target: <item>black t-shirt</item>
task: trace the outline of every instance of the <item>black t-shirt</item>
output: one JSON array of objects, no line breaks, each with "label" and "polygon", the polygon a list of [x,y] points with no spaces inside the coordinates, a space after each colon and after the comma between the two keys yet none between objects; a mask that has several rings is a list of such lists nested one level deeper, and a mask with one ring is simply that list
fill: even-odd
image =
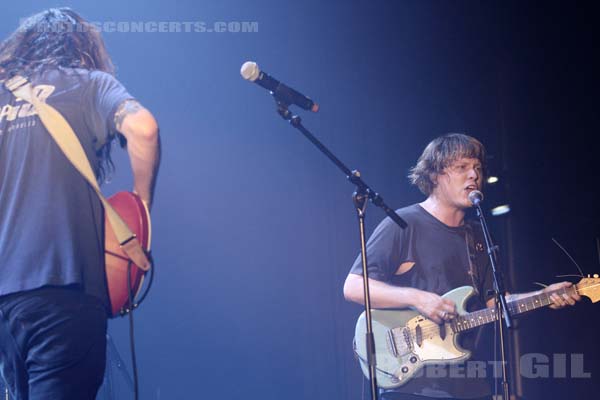
[{"label": "black t-shirt", "polygon": [[[62,153],[37,116],[35,110],[27,103],[15,97],[0,83],[0,296],[50,285],[54,286],[75,285],[108,304],[104,264],[104,220],[102,207],[95,192]],[[63,68],[49,69],[29,77],[37,97],[57,109],[67,120],[77,135],[96,173],[101,163],[96,152],[115,136],[114,113],[120,104],[131,97],[122,85],[112,76],[103,72]]]},{"label": "black t-shirt", "polygon": [[[469,305],[469,311],[483,308],[487,300],[491,297],[488,293],[493,284],[488,259],[480,226],[472,221],[467,221],[462,227],[451,227],[444,224],[419,205],[414,205],[397,210],[397,214],[408,223],[407,229],[402,229],[388,217],[381,222],[370,237],[367,244],[368,277],[397,286],[411,287],[441,295],[460,286],[473,286],[477,292]],[[454,375],[448,368],[445,372],[424,373],[392,391],[394,392],[436,397],[472,398],[485,396],[490,394],[488,379],[479,374],[480,378]],[[462,335],[461,346],[472,351],[477,332],[472,331]],[[360,254],[351,268],[351,273],[362,275],[362,268]],[[475,353],[472,362],[478,357]]]}]

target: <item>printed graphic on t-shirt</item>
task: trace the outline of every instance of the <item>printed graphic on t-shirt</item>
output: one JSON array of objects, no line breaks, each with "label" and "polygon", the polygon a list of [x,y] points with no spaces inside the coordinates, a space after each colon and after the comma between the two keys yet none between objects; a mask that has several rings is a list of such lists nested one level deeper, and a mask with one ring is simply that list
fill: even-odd
[{"label": "printed graphic on t-shirt", "polygon": [[[5,129],[0,128],[0,135],[16,130],[36,126],[37,122],[37,119],[24,119],[38,114],[32,105],[19,98],[18,97],[15,105],[7,104],[0,106],[0,124],[4,121],[11,122]],[[34,94],[40,101],[45,102],[48,97],[55,91],[55,86],[51,85],[42,84],[34,86],[33,91]]]}]

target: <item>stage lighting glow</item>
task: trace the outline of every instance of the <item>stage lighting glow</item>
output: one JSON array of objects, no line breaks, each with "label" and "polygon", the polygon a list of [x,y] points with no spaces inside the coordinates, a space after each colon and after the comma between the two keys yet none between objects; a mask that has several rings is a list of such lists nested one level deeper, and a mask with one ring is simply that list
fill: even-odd
[{"label": "stage lighting glow", "polygon": [[505,204],[496,207],[491,210],[491,214],[494,216],[499,216],[507,213],[510,212],[510,208],[509,204]]}]

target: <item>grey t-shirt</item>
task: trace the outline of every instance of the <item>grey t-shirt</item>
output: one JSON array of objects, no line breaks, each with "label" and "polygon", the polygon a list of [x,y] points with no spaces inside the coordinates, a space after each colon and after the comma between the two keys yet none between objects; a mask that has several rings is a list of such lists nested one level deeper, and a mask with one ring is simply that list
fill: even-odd
[{"label": "grey t-shirt", "polygon": [[[0,88],[0,296],[50,285],[77,285],[86,292],[99,298],[108,306],[108,299],[104,265],[104,219],[102,207],[94,191],[66,158],[44,127],[33,109],[24,101],[14,97],[2,84]],[[114,113],[120,104],[131,97],[123,86],[112,76],[100,71],[61,68],[45,70],[29,77],[39,98],[56,108],[67,120],[77,135],[95,172],[99,171],[100,162],[97,152],[115,136]]]},{"label": "grey t-shirt", "polygon": [[[485,301],[491,297],[488,292],[493,286],[490,269],[480,226],[470,220],[462,227],[451,227],[444,224],[429,213],[419,205],[415,204],[395,211],[408,223],[407,229],[402,229],[388,217],[381,222],[370,237],[367,244],[367,255],[369,278],[381,281],[397,286],[411,287],[442,295],[455,288],[462,286],[473,286],[478,294],[470,304],[470,311],[484,307]],[[474,398],[490,395],[490,388],[486,376],[479,379],[453,374],[448,368],[446,372],[437,370],[431,375],[427,371],[390,392],[422,395],[432,397]],[[462,347],[473,351],[476,332],[463,334]],[[360,254],[349,271],[354,274],[363,274]],[[399,267],[405,263],[415,263],[408,271],[408,264],[399,271]],[[387,393],[386,398],[393,399],[392,393]]]}]

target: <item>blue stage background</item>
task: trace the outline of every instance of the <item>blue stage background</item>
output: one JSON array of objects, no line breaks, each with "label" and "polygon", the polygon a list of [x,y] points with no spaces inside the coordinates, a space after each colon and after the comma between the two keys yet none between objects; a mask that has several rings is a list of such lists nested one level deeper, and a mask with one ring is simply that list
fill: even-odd
[{"label": "blue stage background", "polygon": [[[241,79],[238,69],[247,60],[256,61],[264,70],[316,100],[322,106],[318,114],[301,113],[305,125],[351,168],[359,168],[365,180],[383,194],[389,205],[398,208],[423,199],[405,177],[428,141],[446,132],[466,132],[479,138],[489,147],[491,172],[500,175],[502,191],[490,188],[486,206],[510,200],[513,212],[492,222],[501,247],[510,241],[516,261],[515,290],[533,290],[533,281],[552,282],[557,274],[576,273],[576,269],[551,241],[554,236],[571,251],[586,273],[598,272],[598,197],[593,188],[598,179],[594,138],[599,126],[596,102],[598,64],[591,61],[598,29],[592,25],[591,9],[546,1],[543,7],[510,2],[440,1],[202,1],[101,1],[41,1],[4,4],[0,19],[0,37],[6,37],[23,17],[52,6],[69,5],[90,20],[104,24],[104,37],[121,81],[160,121],[163,157],[153,213],[156,278],[151,295],[135,315],[137,349],[142,399],[170,400],[183,399],[361,399],[362,377],[352,353],[353,324],[361,309],[344,301],[341,286],[359,248],[351,186],[334,166],[275,113],[274,102],[266,91]],[[562,399],[576,391],[582,398],[592,398],[599,388],[596,377],[600,372],[598,347],[591,324],[599,309],[583,303],[576,310],[540,313],[520,324],[523,353],[582,353],[591,379],[540,379],[524,381],[525,398]],[[208,30],[218,22],[229,23],[227,32],[121,32],[117,28],[135,22],[202,22]],[[115,146],[116,174],[104,189],[107,194],[132,187],[126,154]],[[109,334],[129,370],[128,324],[123,318],[110,322]],[[132,398],[121,370],[111,368],[116,399]],[[368,209],[368,233],[384,217],[380,210]],[[244,22],[249,22],[253,32],[233,32]],[[510,217],[512,241],[506,226]]]}]

